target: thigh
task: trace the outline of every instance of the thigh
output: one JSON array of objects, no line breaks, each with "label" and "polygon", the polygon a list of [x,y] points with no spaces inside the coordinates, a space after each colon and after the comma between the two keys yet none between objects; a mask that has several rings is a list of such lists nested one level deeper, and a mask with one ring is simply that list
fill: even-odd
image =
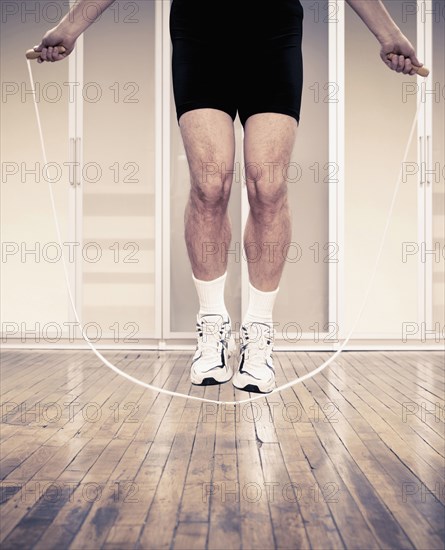
[{"label": "thigh", "polygon": [[182,138],[191,174],[192,185],[204,186],[212,184],[212,186],[229,181],[231,183],[233,170],[235,150],[235,139],[233,121],[228,114],[220,110],[203,108],[189,111],[182,115],[179,121]]},{"label": "thigh", "polygon": [[249,117],[246,121],[244,139],[244,155],[246,170],[246,179],[248,187],[248,191],[252,191],[252,184],[261,181],[264,186],[268,187],[279,186],[283,184],[283,174],[285,166],[289,163],[295,143],[298,125],[294,117],[288,115],[276,113],[258,113]]}]

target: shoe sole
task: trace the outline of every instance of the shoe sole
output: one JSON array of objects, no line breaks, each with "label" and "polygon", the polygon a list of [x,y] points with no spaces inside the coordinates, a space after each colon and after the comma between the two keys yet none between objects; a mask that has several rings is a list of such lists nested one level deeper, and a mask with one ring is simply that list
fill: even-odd
[{"label": "shoe sole", "polygon": [[218,381],[213,378],[204,378],[202,382],[200,383],[192,382],[191,381],[192,385],[199,386],[208,386],[219,385],[227,383],[230,379],[223,381]]},{"label": "shoe sole", "polygon": [[266,394],[270,393],[272,390],[265,391],[261,391],[258,386],[250,384],[249,384],[244,387],[240,387],[234,386],[236,388],[242,391],[253,393]]},{"label": "shoe sole", "polygon": [[[201,375],[197,375],[191,372],[191,382],[193,385],[202,386],[222,384],[227,382],[231,380],[233,373],[232,369],[229,365],[222,373],[223,368],[219,371],[210,371]],[[219,376],[215,374],[218,372]]]},{"label": "shoe sole", "polygon": [[275,382],[276,381],[272,380],[272,384],[270,387],[266,385],[264,386],[255,384],[250,381],[242,380],[238,379],[244,375],[240,374],[237,372],[234,377],[232,382],[235,388],[248,392],[266,394],[272,392],[275,387]]}]

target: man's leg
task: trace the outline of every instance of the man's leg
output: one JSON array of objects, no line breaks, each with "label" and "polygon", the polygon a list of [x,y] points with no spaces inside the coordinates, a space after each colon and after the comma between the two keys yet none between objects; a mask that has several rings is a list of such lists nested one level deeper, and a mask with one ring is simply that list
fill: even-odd
[{"label": "man's leg", "polygon": [[283,250],[291,239],[291,221],[287,194],[286,167],[289,163],[296,137],[297,123],[295,119],[286,115],[274,113],[259,113],[248,118],[245,125],[244,153],[246,169],[246,179],[250,210],[244,233],[244,243],[246,255],[248,260],[249,280],[254,287],[263,292],[274,291],[278,287],[284,266]]},{"label": "man's leg", "polygon": [[259,113],[248,118],[245,125],[244,153],[246,169],[246,180],[250,210],[244,234],[244,246],[248,262],[249,280],[249,301],[248,308],[241,327],[241,355],[240,368],[234,378],[234,385],[241,389],[266,393],[272,390],[275,384],[273,366],[271,356],[273,343],[272,312],[284,266],[286,245],[291,241],[291,220],[287,194],[286,167],[290,161],[298,127],[297,121],[291,116],[275,113]]},{"label": "man's leg", "polygon": [[228,363],[228,355],[231,338],[230,318],[227,312],[224,301],[224,289],[227,265],[227,253],[231,239],[231,226],[228,214],[228,203],[231,189],[234,159],[235,142],[232,118],[225,112],[214,109],[196,109],[182,114],[179,123],[189,166],[191,183],[189,199],[185,211],[185,238],[200,306],[197,322],[198,345],[192,362],[191,379],[194,384],[208,384],[225,382],[231,378],[232,371]]},{"label": "man's leg", "polygon": [[185,213],[185,236],[187,248],[194,276],[199,280],[210,281],[223,275],[227,267],[227,254],[221,253],[229,248],[231,237],[231,226],[227,210],[231,187],[235,147],[233,121],[227,113],[214,109],[195,109],[182,115],[179,122],[190,171],[191,185],[189,198]]}]

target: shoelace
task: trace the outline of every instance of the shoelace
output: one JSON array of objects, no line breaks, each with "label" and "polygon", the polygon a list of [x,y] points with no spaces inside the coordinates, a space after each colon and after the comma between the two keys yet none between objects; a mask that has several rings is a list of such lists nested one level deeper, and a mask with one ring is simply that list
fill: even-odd
[{"label": "shoelace", "polygon": [[[264,366],[265,361],[270,358],[273,344],[275,330],[267,324],[259,323],[252,323],[247,327],[243,326],[243,338],[242,351],[246,353],[246,357],[254,366],[258,365],[260,367]],[[252,338],[251,333],[254,326],[257,326],[255,338]]]},{"label": "shoelace", "polygon": [[229,336],[227,326],[227,322],[222,319],[219,330],[216,330],[218,322],[213,321],[208,321],[203,316],[200,321],[198,320],[196,325],[199,342],[199,347],[203,356],[210,356],[215,353],[215,348],[217,353],[220,353],[221,346],[227,347],[227,340]]}]

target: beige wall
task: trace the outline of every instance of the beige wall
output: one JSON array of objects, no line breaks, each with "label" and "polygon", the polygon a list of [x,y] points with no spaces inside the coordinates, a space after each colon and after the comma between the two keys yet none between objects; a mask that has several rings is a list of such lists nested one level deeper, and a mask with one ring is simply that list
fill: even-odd
[{"label": "beige wall", "polygon": [[[1,322],[26,323],[25,329],[32,329],[36,323],[58,323],[61,327],[68,315],[68,300],[60,261],[55,263],[50,261],[55,250],[47,247],[48,243],[56,241],[56,237],[49,199],[48,184],[44,177],[43,162],[35,116],[32,95],[26,92],[31,90],[24,52],[39,42],[42,35],[48,28],[48,23],[30,15],[23,24],[20,11],[9,17],[3,12],[0,35],[0,63],[2,84],[0,153],[2,165],[1,198],[1,241],[19,250],[16,254],[2,258],[1,271]],[[61,84],[68,81],[68,64],[33,64],[34,78],[41,93],[37,96],[40,108],[49,162],[57,163],[62,175],[53,186],[64,240],[68,240],[67,228],[68,214],[68,170],[62,166],[68,159],[68,103],[67,89]],[[37,256],[27,255],[22,259],[20,254],[28,249],[37,249]],[[26,172],[37,167],[38,176]],[[6,175],[6,170],[18,170],[16,174]],[[51,178],[56,178],[57,170],[48,173]]]}]

